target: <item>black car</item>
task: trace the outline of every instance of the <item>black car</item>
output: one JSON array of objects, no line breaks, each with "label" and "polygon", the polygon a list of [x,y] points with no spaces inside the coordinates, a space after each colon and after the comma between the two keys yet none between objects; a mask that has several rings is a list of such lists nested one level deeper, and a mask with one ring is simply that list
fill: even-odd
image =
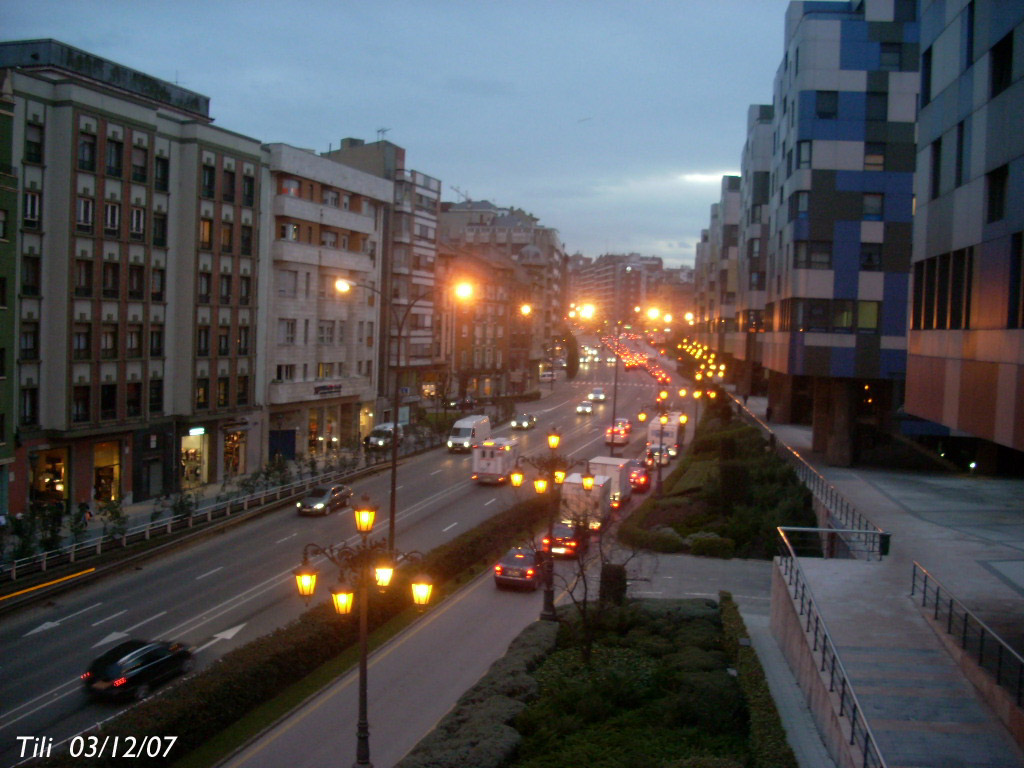
[{"label": "black car", "polygon": [[84,689],[91,696],[105,699],[128,698],[142,699],[147,697],[152,688],[172,677],[190,671],[193,664],[192,652],[181,643],[156,642],[134,639],[119,644],[95,659],[81,676]]},{"label": "black car", "polygon": [[326,515],[349,504],[354,492],[347,486],[339,484],[331,486],[319,486],[312,488],[302,500],[296,503],[297,513],[301,515]]},{"label": "black car", "polygon": [[538,563],[537,554],[533,549],[522,547],[514,547],[507,552],[494,567],[494,578],[497,588],[512,587],[521,587],[535,590],[539,585],[541,578],[541,570]]},{"label": "black car", "polygon": [[589,542],[589,530],[584,526],[574,526],[567,523],[555,523],[552,528],[552,537],[546,535],[541,539],[542,551],[546,553],[550,552],[553,557],[575,558],[587,550]]},{"label": "black car", "polygon": [[644,462],[637,460],[631,460],[628,464],[630,475],[629,480],[632,490],[636,492],[647,492],[650,488],[650,475],[649,470]]}]

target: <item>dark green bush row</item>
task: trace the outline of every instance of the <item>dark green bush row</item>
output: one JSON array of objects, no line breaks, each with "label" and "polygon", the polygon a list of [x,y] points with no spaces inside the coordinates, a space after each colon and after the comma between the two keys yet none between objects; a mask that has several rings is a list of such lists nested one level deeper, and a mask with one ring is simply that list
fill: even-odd
[{"label": "dark green bush row", "polygon": [[589,665],[576,644],[582,633],[573,625],[580,620],[572,611],[565,611],[557,647],[532,674],[538,680],[538,696],[515,720],[516,729],[524,735],[515,768],[560,768],[567,765],[585,765],[589,768],[633,768],[638,765],[705,766],[743,767],[748,759],[747,718],[743,697],[735,679],[728,673],[718,609],[713,602],[700,600],[641,601],[624,608],[605,607],[598,616],[596,641]]},{"label": "dark green bush row", "polygon": [[[766,443],[757,430],[734,420],[724,419],[717,409],[702,420],[692,445],[664,484],[668,491],[662,499],[646,499],[622,525],[619,532],[620,541],[629,546],[665,552],[691,551],[695,554],[723,557],[735,556],[768,558],[774,553],[777,527],[781,525],[815,525],[810,493],[799,481],[794,471],[772,452],[766,450]],[[718,537],[701,538],[693,534],[713,534]]]},{"label": "dark green bush row", "polygon": [[[144,733],[171,733],[179,737],[167,760],[153,759],[148,765],[168,765],[196,748],[252,710],[271,699],[357,642],[357,622],[340,619],[326,602],[311,609],[290,624],[234,650],[180,684],[168,687],[104,725],[99,736],[126,736]],[[436,584],[444,583],[476,565],[494,558],[516,538],[529,537],[545,518],[546,506],[536,499],[531,499],[493,517],[426,555],[421,569],[432,576]],[[410,591],[405,585],[412,574],[398,573],[392,588],[380,599],[371,602],[369,618],[371,632],[411,606]],[[48,766],[80,766],[82,761],[57,755],[40,764]],[[119,765],[121,760],[98,760],[89,764],[94,766]]]},{"label": "dark green bush row", "polygon": [[798,768],[798,763],[786,739],[786,735],[760,663],[753,646],[741,644],[739,639],[749,637],[739,610],[730,593],[724,591],[719,593],[725,649],[738,672],[738,678],[745,697],[750,717],[750,736],[755,768]]}]

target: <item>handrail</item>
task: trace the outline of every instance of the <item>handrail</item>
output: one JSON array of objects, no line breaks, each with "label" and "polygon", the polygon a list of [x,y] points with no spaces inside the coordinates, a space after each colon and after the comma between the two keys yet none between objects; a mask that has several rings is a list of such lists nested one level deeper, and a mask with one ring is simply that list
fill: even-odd
[{"label": "handrail", "polygon": [[[995,677],[996,683],[1010,694],[1019,708],[1024,704],[1024,659],[982,620],[949,592],[938,580],[915,560],[912,569],[911,597],[915,595],[918,585],[918,573],[921,573],[921,607],[928,608],[931,596],[934,609],[933,618],[937,623],[944,615],[947,634],[959,638],[960,647],[970,655],[979,667]],[[996,642],[994,651],[986,648],[986,637]]]},{"label": "handrail", "polygon": [[819,673],[828,675],[829,693],[837,693],[839,700],[838,718],[848,717],[849,725],[849,745],[860,750],[863,757],[862,768],[888,768],[853,689],[851,682],[824,621],[817,608],[805,576],[800,566],[794,549],[787,535],[788,527],[778,527],[781,543],[778,564],[789,586],[792,599],[798,603],[798,615],[807,617],[803,632],[811,634],[810,643],[812,653],[820,657]]},{"label": "handrail", "polygon": [[875,524],[858,510],[844,496],[801,456],[789,446],[776,439],[774,431],[751,411],[733,393],[726,393],[732,398],[743,418],[754,426],[758,427],[775,452],[792,466],[800,480],[838,523],[837,529],[863,531],[875,533],[879,549],[867,552],[869,560],[873,554],[880,558],[889,554],[890,534]]}]

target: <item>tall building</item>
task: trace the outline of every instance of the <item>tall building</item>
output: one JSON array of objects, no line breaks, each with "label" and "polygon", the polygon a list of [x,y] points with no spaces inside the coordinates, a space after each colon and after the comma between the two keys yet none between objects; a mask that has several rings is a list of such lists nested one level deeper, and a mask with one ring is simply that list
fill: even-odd
[{"label": "tall building", "polygon": [[587,262],[579,261],[571,273],[572,283],[570,294],[573,302],[580,303],[592,302],[597,309],[599,316],[614,322],[630,323],[634,318],[636,307],[646,307],[663,302],[662,288],[664,280],[662,260],[658,257],[645,257],[632,252],[631,254],[605,254]]},{"label": "tall building", "polygon": [[812,422],[814,447],[838,466],[854,462],[861,439],[867,442],[875,431],[889,432],[901,397],[906,365],[906,328],[913,207],[914,136],[920,61],[916,0],[854,0],[850,2],[792,2],[787,10],[785,52],[775,78],[773,109],[773,147],[770,189],[770,236],[767,250],[764,363],[769,372],[769,401],[776,420]]},{"label": "tall building", "polygon": [[466,251],[503,254],[526,270],[532,283],[532,315],[534,346],[530,356],[532,361],[538,362],[560,334],[567,306],[568,284],[568,256],[556,229],[541,226],[538,218],[518,208],[501,208],[487,201],[465,200],[459,203],[443,203],[440,219],[441,234],[446,240]]},{"label": "tall building", "polygon": [[770,236],[769,213],[773,110],[771,105],[753,105],[748,110],[747,135],[741,160],[739,237],[736,300],[736,342],[731,348],[734,381],[740,394],[764,394],[766,382],[763,366],[764,312],[766,297],[766,254]]},{"label": "tall building", "polygon": [[17,347],[15,342],[17,238],[19,201],[17,172],[13,162],[14,153],[13,134],[15,103],[12,79],[9,71],[0,70],[0,511],[9,509],[9,482],[10,466],[14,461],[15,436],[17,427],[14,390],[16,364],[15,351]]},{"label": "tall building", "polygon": [[257,469],[264,426],[254,384],[256,346],[250,343],[256,328],[260,177],[264,163],[259,141],[211,126],[209,98],[52,40],[0,43],[0,65],[14,92],[12,169],[18,174],[21,199],[17,244],[19,349],[16,372],[19,443],[11,487],[11,511],[19,511],[28,502],[131,501]]},{"label": "tall building", "polygon": [[703,326],[711,344],[729,359],[734,359],[738,347],[743,347],[736,339],[736,323],[738,248],[740,213],[740,176],[722,176],[720,200],[711,206],[710,226],[696,253],[695,267],[704,277],[701,283],[701,301]]},{"label": "tall building", "polygon": [[[270,144],[268,188],[272,197],[265,238],[270,245],[262,281],[268,295],[261,302],[266,314],[265,363],[269,425],[269,454],[291,459],[301,455],[314,456],[352,445],[372,429],[377,393],[381,299],[381,260],[384,212],[393,199],[393,182],[286,144]],[[339,278],[352,287],[347,293],[336,289]]]},{"label": "tall building", "polygon": [[976,457],[982,468],[993,469],[1020,463],[1020,451],[1024,451],[1024,263],[1021,249],[1024,223],[1024,141],[1019,123],[1024,107],[1024,87],[1020,64],[1024,47],[1024,3],[1019,0],[975,0],[953,3],[923,0],[921,22],[921,89],[917,144],[916,214],[914,223],[913,278],[906,388],[906,411],[944,426],[947,432],[991,441]]},{"label": "tall building", "polygon": [[439,324],[440,307],[445,299],[437,293],[446,289],[435,280],[441,183],[438,179],[406,167],[405,149],[386,141],[367,143],[359,139],[345,138],[339,149],[324,154],[330,159],[393,182],[393,204],[385,208],[381,279],[384,300],[380,320],[382,326],[380,358],[385,371],[379,380],[381,398],[377,410],[377,421],[391,421],[396,386],[399,393],[399,421],[405,423],[409,418],[408,408],[434,392],[447,371],[441,352]]}]

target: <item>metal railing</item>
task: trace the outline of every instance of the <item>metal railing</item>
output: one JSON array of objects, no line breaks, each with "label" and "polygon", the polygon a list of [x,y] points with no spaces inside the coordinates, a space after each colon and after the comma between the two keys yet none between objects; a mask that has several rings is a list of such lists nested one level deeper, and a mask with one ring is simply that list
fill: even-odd
[{"label": "metal railing", "polygon": [[920,589],[920,607],[933,609],[932,616],[936,623],[944,623],[947,634],[956,639],[964,651],[984,670],[993,676],[998,686],[1005,689],[1018,708],[1024,705],[1024,658],[1013,649],[983,621],[974,614],[956,598],[931,574],[915,560],[912,571],[911,596],[915,596]]},{"label": "metal railing", "polygon": [[[787,533],[794,529],[779,527],[778,531],[781,539],[778,563],[800,617],[806,617],[802,624],[813,656],[820,661],[819,672],[828,680],[828,691],[838,696],[838,715],[840,719],[847,718],[849,734],[848,744],[860,751],[862,768],[888,768],[854,691],[848,675],[840,659],[833,641],[815,603],[805,575],[799,564],[796,552]],[[795,529],[802,532],[808,529]]]},{"label": "metal railing", "polygon": [[[295,500],[315,485],[345,480],[361,470],[387,465],[390,461],[390,452],[366,452],[365,463],[350,469],[335,469],[280,485],[260,488],[249,493],[221,494],[211,500],[201,502],[192,510],[163,518],[164,513],[172,511],[172,505],[155,503],[149,521],[128,527],[122,532],[105,531],[99,535],[43,552],[0,562],[0,580],[13,580],[69,563],[75,563],[113,549],[123,549],[133,544],[192,528],[199,524],[206,524],[283,501]],[[430,433],[412,433],[399,447],[400,458],[442,445],[443,437]]]},{"label": "metal railing", "polygon": [[793,468],[797,476],[828,512],[830,527],[838,531],[868,534],[864,539],[877,544],[878,549],[863,551],[868,559],[885,556],[889,554],[890,535],[857,510],[834,486],[795,451],[777,439],[773,431],[743,404],[741,400],[730,394],[742,418],[759,429],[774,451]]}]

